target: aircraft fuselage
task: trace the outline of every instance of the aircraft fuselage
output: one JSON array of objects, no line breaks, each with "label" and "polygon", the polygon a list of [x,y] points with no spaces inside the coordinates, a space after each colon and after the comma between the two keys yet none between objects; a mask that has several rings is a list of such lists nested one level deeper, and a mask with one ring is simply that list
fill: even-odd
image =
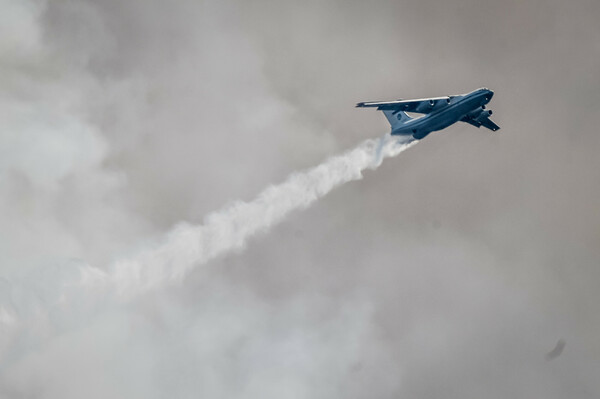
[{"label": "aircraft fuselage", "polygon": [[423,138],[433,131],[441,130],[461,120],[470,113],[487,104],[491,99],[493,95],[492,91],[486,88],[482,88],[467,94],[458,96],[448,97],[446,106],[420,117],[412,119],[392,129],[391,135],[409,135],[419,139]]}]

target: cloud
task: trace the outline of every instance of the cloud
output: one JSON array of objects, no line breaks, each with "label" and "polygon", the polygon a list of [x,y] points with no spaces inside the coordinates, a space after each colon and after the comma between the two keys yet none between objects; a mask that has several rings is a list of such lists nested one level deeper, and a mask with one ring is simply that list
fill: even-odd
[{"label": "cloud", "polygon": [[[140,397],[189,396],[202,392],[216,396],[365,397],[513,396],[586,397],[600,391],[595,377],[599,321],[596,314],[598,263],[595,171],[599,169],[592,114],[597,103],[597,6],[592,2],[564,3],[533,0],[510,4],[487,1],[353,2],[180,2],[104,1],[2,1],[0,173],[0,318],[12,327],[2,330],[2,392],[3,396],[80,397],[84,395]],[[496,91],[491,107],[503,131],[494,137],[467,126],[454,126],[371,172],[359,183],[342,186],[306,212],[294,213],[269,234],[250,241],[245,252],[214,259],[176,285],[145,294],[123,307],[103,298],[101,289],[92,295],[74,295],[72,285],[83,268],[89,281],[103,275],[114,260],[127,258],[157,243],[177,223],[199,224],[204,216],[234,199],[249,201],[265,187],[389,129],[380,114],[351,108],[358,101],[444,95],[464,92],[485,85]],[[559,362],[543,362],[543,357],[559,335],[570,342]],[[66,307],[65,294],[80,300]],[[99,298],[100,313],[87,298]]]}]

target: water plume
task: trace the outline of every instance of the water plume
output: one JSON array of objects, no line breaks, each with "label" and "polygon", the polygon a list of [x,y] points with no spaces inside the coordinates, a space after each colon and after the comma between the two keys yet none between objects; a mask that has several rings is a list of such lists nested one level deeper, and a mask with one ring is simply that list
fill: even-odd
[{"label": "water plume", "polygon": [[[178,282],[194,268],[217,257],[243,248],[251,237],[268,231],[271,227],[285,219],[290,212],[306,208],[338,186],[362,178],[363,170],[378,168],[385,158],[396,156],[417,142],[413,140],[401,140],[388,134],[379,139],[367,139],[355,148],[340,155],[332,157],[317,166],[307,170],[293,173],[282,183],[267,187],[253,200],[248,202],[236,201],[206,216],[203,224],[180,223],[168,233],[162,242],[116,261],[107,270],[78,262],[68,262],[52,272],[42,274],[43,284],[33,284],[31,297],[38,298],[43,291],[43,306],[37,298],[24,307],[32,310],[24,313],[37,314],[45,312],[41,308],[67,308],[82,307],[81,313],[102,307],[101,302],[126,301],[149,290]],[[9,325],[17,323],[23,312],[11,311],[11,306],[0,303],[0,325]],[[36,275],[34,282],[41,279]]]},{"label": "water plume", "polygon": [[379,139],[370,139],[363,142],[355,148],[343,154],[330,158],[316,167],[300,172],[293,173],[281,184],[269,186],[250,202],[236,201],[206,216],[203,224],[197,225],[182,223],[175,227],[168,235],[165,241],[157,247],[146,250],[133,257],[116,262],[110,274],[105,277],[96,273],[96,277],[100,277],[103,283],[109,281],[116,286],[120,295],[128,296],[171,281],[179,281],[192,267],[206,262],[220,255],[243,248],[250,237],[265,232],[274,225],[280,222],[292,211],[306,208],[335,188],[350,181],[361,179],[364,169],[376,169],[386,157],[394,157],[417,142],[413,140],[403,140],[387,135]]},{"label": "water plume", "polygon": [[[382,139],[369,139],[343,154],[330,158],[316,167],[292,174],[282,183],[267,187],[253,200],[248,202],[236,201],[206,216],[203,223],[198,225],[182,223],[174,227],[166,236],[163,242],[115,262],[105,270],[79,261],[68,261],[34,274],[21,283],[0,280],[0,376],[0,385],[21,387],[18,376],[49,372],[48,365],[63,357],[63,352],[93,351],[94,342],[108,342],[108,346],[137,342],[134,332],[127,332],[138,311],[136,305],[146,292],[177,283],[193,269],[217,257],[243,248],[251,237],[266,232],[292,212],[306,208],[338,186],[351,181],[361,179],[364,170],[377,168],[385,158],[395,156],[413,145],[417,141],[401,141],[386,134]],[[201,326],[214,324],[210,316],[198,316]],[[178,314],[176,307],[169,307],[167,314]],[[72,342],[79,343],[80,347],[71,349]],[[68,341],[69,349],[60,346]],[[103,356],[101,352],[94,352],[94,356]],[[114,332],[107,326],[116,325]],[[290,344],[285,337],[282,345]],[[360,318],[359,325],[365,325],[364,320]],[[0,394],[11,392],[0,389]],[[353,310],[361,306],[353,305]]]}]

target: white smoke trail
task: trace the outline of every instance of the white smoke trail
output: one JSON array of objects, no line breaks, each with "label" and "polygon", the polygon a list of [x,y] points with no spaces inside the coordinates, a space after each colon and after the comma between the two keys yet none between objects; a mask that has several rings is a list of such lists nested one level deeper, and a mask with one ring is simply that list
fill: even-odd
[{"label": "white smoke trail", "polygon": [[270,186],[260,193],[252,202],[235,202],[216,212],[209,214],[202,225],[179,224],[169,233],[164,243],[156,248],[149,249],[133,257],[116,262],[108,274],[102,273],[94,269],[87,270],[83,275],[85,284],[108,284],[115,287],[120,295],[127,297],[162,284],[180,280],[192,268],[230,251],[242,248],[251,236],[265,231],[275,224],[281,221],[292,211],[306,208],[335,188],[347,182],[362,178],[362,172],[367,168],[376,169],[386,157],[394,157],[417,142],[412,140],[400,141],[389,134],[378,140],[368,139],[354,149],[338,156],[332,157],[316,167],[302,172],[291,174],[282,184]]},{"label": "white smoke trail", "polygon": [[250,202],[236,202],[208,215],[202,225],[180,224],[169,233],[162,244],[145,250],[129,258],[116,261],[108,271],[78,264],[62,265],[36,275],[27,285],[22,287],[0,280],[0,375],[20,362],[34,348],[39,348],[68,331],[77,331],[104,314],[118,314],[119,302],[127,302],[149,290],[166,286],[182,279],[192,268],[231,251],[243,248],[249,238],[268,229],[285,218],[292,211],[306,208],[335,188],[347,182],[360,179],[364,170],[377,168],[385,158],[395,156],[416,143],[416,141],[400,141],[387,135],[378,140],[372,139],[365,141],[352,150],[327,160],[316,167],[289,176],[283,183],[268,187]]},{"label": "white smoke trail", "polygon": [[[64,307],[90,309],[100,306],[101,298],[126,300],[151,289],[179,281],[194,267],[231,251],[243,248],[249,238],[267,230],[276,223],[280,222],[292,211],[306,208],[335,188],[347,182],[360,179],[364,170],[377,168],[385,158],[395,156],[413,145],[416,141],[400,141],[388,134],[380,139],[368,139],[352,150],[331,158],[311,169],[290,175],[283,183],[267,187],[253,201],[247,202],[238,201],[206,216],[203,225],[181,223],[168,233],[163,243],[132,256],[115,262],[107,271],[92,266],[70,265],[51,276],[43,273],[43,289],[35,288],[31,296],[38,298],[44,292],[43,308]],[[0,303],[0,326],[14,324],[23,314],[11,311]],[[25,313],[39,314],[39,305],[36,300],[26,306],[34,310]]]}]

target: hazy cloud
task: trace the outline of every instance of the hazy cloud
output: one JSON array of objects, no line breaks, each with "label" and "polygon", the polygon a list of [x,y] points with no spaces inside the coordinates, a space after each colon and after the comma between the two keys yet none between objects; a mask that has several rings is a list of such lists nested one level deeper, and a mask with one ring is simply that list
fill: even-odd
[{"label": "hazy cloud", "polygon": [[[490,1],[265,2],[211,1],[80,1],[2,0],[0,22],[0,322],[0,392],[7,397],[321,397],[508,397],[585,398],[599,396],[600,320],[597,316],[600,215],[597,211],[600,136],[595,133],[594,111],[600,97],[597,73],[600,66],[599,3],[593,0],[496,2]],[[353,109],[354,102],[463,93],[484,85],[496,91],[491,107],[501,130],[497,135],[460,125],[428,137],[419,146],[386,163],[359,182],[343,186],[308,211],[294,214],[269,234],[250,241],[246,251],[212,261],[180,283],[145,294],[126,304],[100,300],[101,313],[89,298],[102,298],[102,291],[76,296],[80,301],[65,303],[80,269],[88,264],[104,272],[110,263],[157,243],[177,222],[199,223],[205,215],[233,200],[250,200],[265,187],[387,130],[386,119],[374,111]],[[570,343],[557,362],[543,361],[558,336]]]}]

